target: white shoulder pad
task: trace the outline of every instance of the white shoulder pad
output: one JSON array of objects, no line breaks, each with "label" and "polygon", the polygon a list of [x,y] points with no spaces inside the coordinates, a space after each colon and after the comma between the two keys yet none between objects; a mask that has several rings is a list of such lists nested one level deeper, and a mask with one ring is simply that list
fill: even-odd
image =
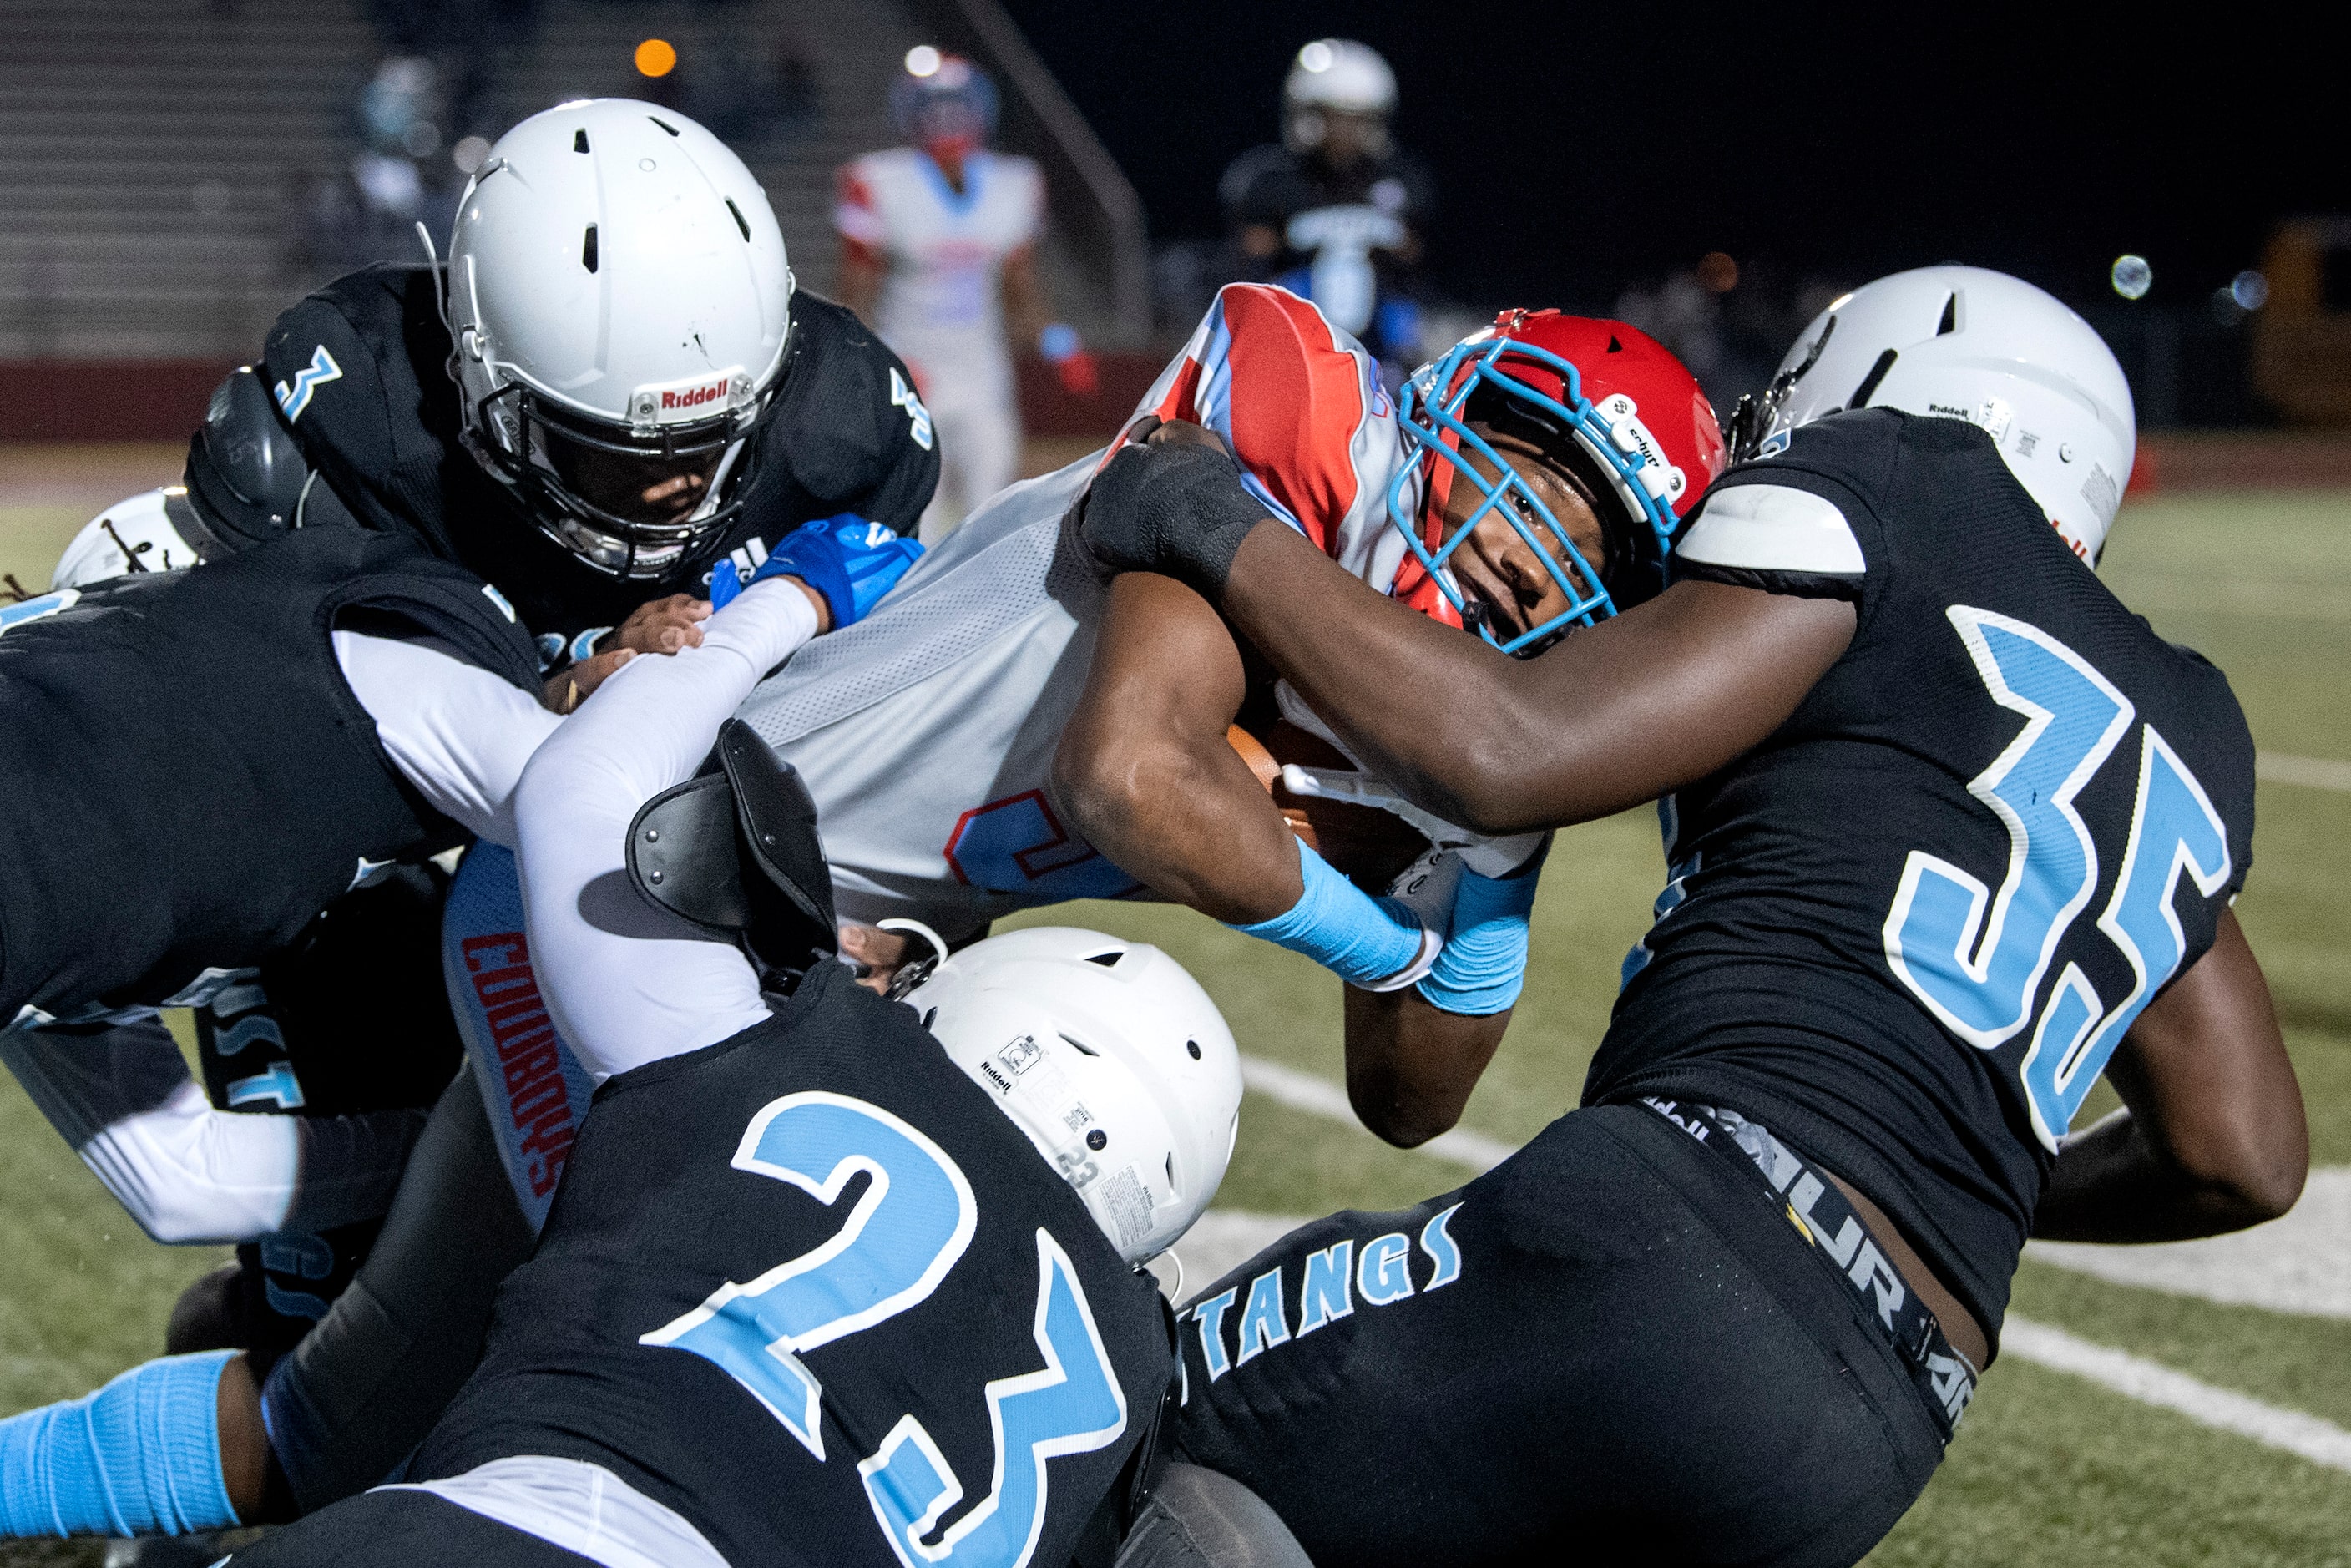
[{"label": "white shoulder pad", "polygon": [[1764,484],[1734,486],[1709,497],[1676,545],[1676,556],[1698,563],[1753,570],[1857,576],[1866,571],[1863,552],[1848,523],[1836,505],[1810,491]]},{"label": "white shoulder pad", "polygon": [[64,551],[51,577],[50,589],[78,588],[120,577],[137,569],[158,572],[199,565],[199,555],[171,523],[165,510],[166,490],[159,488],[123,500],[84,527]]}]

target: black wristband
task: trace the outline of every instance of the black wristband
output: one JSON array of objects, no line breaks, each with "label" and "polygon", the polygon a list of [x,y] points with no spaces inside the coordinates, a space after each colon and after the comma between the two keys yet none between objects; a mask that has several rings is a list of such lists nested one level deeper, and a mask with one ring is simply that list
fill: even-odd
[{"label": "black wristband", "polygon": [[1222,452],[1198,444],[1171,444],[1152,446],[1131,444],[1120,450],[1094,480],[1084,503],[1081,535],[1096,557],[1113,570],[1149,570],[1172,575],[1213,600],[1220,597],[1237,551],[1249,532],[1270,517],[1264,505],[1244,487],[1238,467]]}]

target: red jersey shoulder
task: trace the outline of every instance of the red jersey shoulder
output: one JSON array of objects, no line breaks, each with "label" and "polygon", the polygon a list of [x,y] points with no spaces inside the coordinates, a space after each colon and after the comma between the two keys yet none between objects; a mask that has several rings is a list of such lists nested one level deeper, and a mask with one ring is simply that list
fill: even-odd
[{"label": "red jersey shoulder", "polygon": [[1155,413],[1204,423],[1226,437],[1240,463],[1318,547],[1335,552],[1340,524],[1355,506],[1363,482],[1355,468],[1353,444],[1372,403],[1365,362],[1341,343],[1330,325],[1312,305],[1279,287],[1238,283],[1222,289],[1200,339]]}]

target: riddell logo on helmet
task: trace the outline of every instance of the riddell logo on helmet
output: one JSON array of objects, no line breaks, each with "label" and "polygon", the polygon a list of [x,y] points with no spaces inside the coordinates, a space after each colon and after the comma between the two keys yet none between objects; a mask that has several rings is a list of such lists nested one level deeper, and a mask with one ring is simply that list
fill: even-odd
[{"label": "riddell logo on helmet", "polygon": [[664,391],[660,395],[660,406],[663,412],[694,409],[725,397],[727,383],[721,381],[682,391]]},{"label": "riddell logo on helmet", "polygon": [[748,392],[748,382],[739,366],[714,373],[680,382],[639,386],[630,397],[629,407],[632,422],[639,425],[678,423],[712,418],[724,413]]}]

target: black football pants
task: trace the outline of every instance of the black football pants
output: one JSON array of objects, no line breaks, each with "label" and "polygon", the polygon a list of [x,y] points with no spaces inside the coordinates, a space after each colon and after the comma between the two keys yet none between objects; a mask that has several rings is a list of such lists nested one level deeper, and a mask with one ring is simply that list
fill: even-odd
[{"label": "black football pants", "polygon": [[1527,1148],[1468,1186],[1400,1214],[1343,1213],[1305,1226],[1203,1291],[1181,1322],[1186,1384],[1176,1452],[1243,1482],[1270,1504],[1316,1563],[1362,1567],[1562,1563],[1840,1565],[1858,1561],[1909,1507],[1940,1460],[1942,1438],[1891,1343],[1787,1223],[1744,1161],[1698,1144],[1644,1107],[1580,1110],[1555,1122]]},{"label": "black football pants", "polygon": [[536,1240],[507,1181],[471,1069],[461,1071],[441,1096],[410,1158],[405,1176],[369,1257],[314,1329],[272,1367],[262,1393],[273,1457],[288,1494],[279,1503],[305,1512],[382,1482],[425,1436],[479,1361],[497,1286],[529,1256]]}]

